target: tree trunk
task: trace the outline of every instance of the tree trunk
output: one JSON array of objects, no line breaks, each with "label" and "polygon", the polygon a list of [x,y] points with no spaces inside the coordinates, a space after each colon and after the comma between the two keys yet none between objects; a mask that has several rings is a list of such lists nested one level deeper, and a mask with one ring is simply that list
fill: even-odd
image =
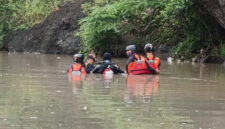
[{"label": "tree trunk", "polygon": [[225,29],[225,0],[193,0],[193,2],[205,10],[207,10],[210,14],[211,15],[216,19],[221,26]]}]

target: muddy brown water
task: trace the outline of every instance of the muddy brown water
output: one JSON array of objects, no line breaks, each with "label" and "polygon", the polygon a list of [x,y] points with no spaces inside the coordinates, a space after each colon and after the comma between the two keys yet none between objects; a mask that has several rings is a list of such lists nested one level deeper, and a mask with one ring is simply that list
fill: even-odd
[{"label": "muddy brown water", "polygon": [[[183,64],[169,64],[162,61],[161,71],[160,75],[141,75],[137,76],[115,75],[112,77],[99,74],[88,74],[81,76],[69,76],[65,71],[72,62],[71,56],[65,55],[50,55],[34,54],[12,53],[0,52],[0,129],[225,129],[225,66],[213,64],[193,64],[189,63]],[[126,59],[113,59],[123,70]]]}]

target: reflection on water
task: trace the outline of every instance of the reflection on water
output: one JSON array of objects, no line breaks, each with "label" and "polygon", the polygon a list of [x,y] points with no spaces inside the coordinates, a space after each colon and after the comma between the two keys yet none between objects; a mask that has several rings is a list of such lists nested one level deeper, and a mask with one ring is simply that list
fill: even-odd
[{"label": "reflection on water", "polygon": [[[72,57],[65,55],[20,54],[16,53],[0,53],[0,114],[0,128],[5,129],[99,129],[167,129],[223,129],[225,126],[224,120],[225,116],[225,87],[224,82],[225,70],[225,66],[212,64],[168,64],[163,61],[160,75],[143,75],[137,76],[127,75],[110,75],[106,76],[99,74],[73,75],[69,75],[65,72],[67,68],[71,63]],[[113,61],[124,69],[125,59],[114,59]]]},{"label": "reflection on water", "polygon": [[132,103],[137,97],[141,97],[143,102],[146,103],[148,103],[152,101],[153,96],[157,96],[158,94],[158,86],[159,76],[157,75],[141,75],[143,76],[128,75],[127,78],[127,90],[124,98],[125,102],[130,103]]}]

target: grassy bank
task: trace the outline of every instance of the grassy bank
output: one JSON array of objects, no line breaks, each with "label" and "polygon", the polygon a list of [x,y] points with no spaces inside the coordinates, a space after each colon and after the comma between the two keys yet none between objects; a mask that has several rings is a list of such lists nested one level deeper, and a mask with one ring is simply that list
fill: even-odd
[{"label": "grassy bank", "polygon": [[61,1],[62,0],[1,0],[0,3],[0,48],[2,43],[3,38],[7,33],[11,31],[24,30],[34,25],[35,24],[39,23],[47,17],[52,11],[56,10],[58,5]]}]

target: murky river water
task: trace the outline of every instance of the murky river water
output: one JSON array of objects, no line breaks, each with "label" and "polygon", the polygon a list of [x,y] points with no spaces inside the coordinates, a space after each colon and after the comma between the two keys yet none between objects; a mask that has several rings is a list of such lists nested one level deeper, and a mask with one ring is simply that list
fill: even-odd
[{"label": "murky river water", "polygon": [[[50,55],[10,53],[0,52],[0,129],[225,129],[225,65],[201,64],[168,64],[162,61],[161,71],[161,75],[151,75],[131,76],[115,75],[112,77],[105,77],[99,74],[87,74],[81,77],[69,76],[65,71],[72,62],[71,56],[65,55]],[[124,69],[125,59],[113,59],[120,67]]]}]

